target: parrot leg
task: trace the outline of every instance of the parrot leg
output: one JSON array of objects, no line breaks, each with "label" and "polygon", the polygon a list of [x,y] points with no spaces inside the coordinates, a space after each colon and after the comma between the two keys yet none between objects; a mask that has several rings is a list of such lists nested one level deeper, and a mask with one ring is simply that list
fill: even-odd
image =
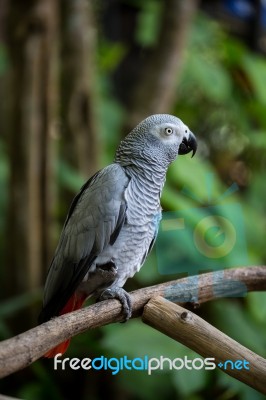
[{"label": "parrot leg", "polygon": [[110,286],[115,280],[117,276],[117,269],[114,263],[112,261],[108,263],[103,265],[98,265],[94,271],[89,273],[85,280],[79,285],[79,291],[83,293],[84,291],[87,295],[87,297],[95,293],[100,289],[100,293],[104,289]]},{"label": "parrot leg", "polygon": [[103,287],[108,284],[109,285],[113,282],[115,281],[117,274],[117,268],[113,262],[112,261],[106,264],[97,266],[97,268],[94,272],[90,274],[90,281],[94,284],[95,288],[103,286]]},{"label": "parrot leg", "polygon": [[121,302],[123,314],[125,317],[125,321],[126,321],[131,317],[132,313],[132,304],[130,296],[123,288],[116,286],[112,288],[106,289],[101,295],[99,299],[100,300],[114,299],[118,299]]}]

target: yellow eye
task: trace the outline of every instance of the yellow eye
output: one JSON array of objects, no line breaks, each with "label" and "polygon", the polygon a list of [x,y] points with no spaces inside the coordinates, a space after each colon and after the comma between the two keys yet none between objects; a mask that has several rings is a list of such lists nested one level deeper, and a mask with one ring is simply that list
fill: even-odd
[{"label": "yellow eye", "polygon": [[165,133],[168,137],[169,136],[173,134],[173,129],[169,127],[165,128]]}]

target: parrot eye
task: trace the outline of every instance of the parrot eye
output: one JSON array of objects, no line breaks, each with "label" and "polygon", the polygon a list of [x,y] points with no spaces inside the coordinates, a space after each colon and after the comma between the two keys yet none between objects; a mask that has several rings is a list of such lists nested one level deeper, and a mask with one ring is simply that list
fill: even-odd
[{"label": "parrot eye", "polygon": [[173,134],[173,129],[169,127],[168,127],[166,128],[165,129],[165,133],[167,136],[171,136],[169,135]]}]

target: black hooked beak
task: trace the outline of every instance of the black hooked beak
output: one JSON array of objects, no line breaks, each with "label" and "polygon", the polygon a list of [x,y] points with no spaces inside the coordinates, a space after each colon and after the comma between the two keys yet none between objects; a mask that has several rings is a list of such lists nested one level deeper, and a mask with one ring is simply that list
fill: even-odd
[{"label": "black hooked beak", "polygon": [[195,137],[193,133],[191,131],[188,138],[188,139],[184,137],[183,141],[181,142],[178,153],[179,155],[183,155],[188,153],[192,151],[192,158],[196,152],[197,148],[197,142]]}]

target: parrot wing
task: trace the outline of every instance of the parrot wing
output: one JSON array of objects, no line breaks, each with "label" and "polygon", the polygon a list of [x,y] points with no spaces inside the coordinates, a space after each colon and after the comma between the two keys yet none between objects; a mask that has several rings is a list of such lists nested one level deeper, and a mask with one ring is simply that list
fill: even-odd
[{"label": "parrot wing", "polygon": [[125,221],[126,209],[126,202],[124,197],[124,193],[129,183],[129,179],[120,165],[116,164],[112,164],[97,173],[93,177],[88,180],[74,199],[72,203],[62,231],[58,246],[47,276],[44,292],[44,298],[43,309],[39,317],[39,322],[42,323],[59,314],[62,309],[83,279],[95,259],[103,250],[107,245],[114,243]]}]

